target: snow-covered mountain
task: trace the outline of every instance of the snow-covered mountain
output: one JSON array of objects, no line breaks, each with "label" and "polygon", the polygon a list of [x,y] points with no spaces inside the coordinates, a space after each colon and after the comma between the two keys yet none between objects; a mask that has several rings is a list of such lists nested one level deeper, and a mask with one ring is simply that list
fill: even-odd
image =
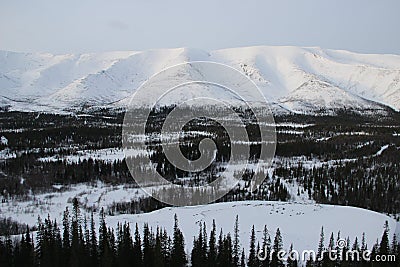
[{"label": "snow-covered mountain", "polygon": [[206,51],[186,48],[144,51],[108,52],[104,53],[55,55],[34,53],[21,53],[0,51],[0,106],[8,106],[12,109],[50,111],[88,106],[104,106],[119,107],[124,105],[137,88],[154,74],[169,66],[188,61],[212,61],[227,64],[243,72],[258,85],[267,98],[276,108],[298,112],[312,112],[324,109],[330,110],[346,108],[350,109],[379,111],[388,106],[396,110],[400,110],[400,55],[370,55],[317,48],[283,47],[272,47],[262,46]]}]

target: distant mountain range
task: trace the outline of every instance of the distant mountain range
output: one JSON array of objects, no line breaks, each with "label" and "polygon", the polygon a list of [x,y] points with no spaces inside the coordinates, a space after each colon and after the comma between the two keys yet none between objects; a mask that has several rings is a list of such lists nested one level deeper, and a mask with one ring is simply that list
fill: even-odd
[{"label": "distant mountain range", "polygon": [[[188,48],[153,50],[138,52],[134,51],[56,55],[44,53],[23,53],[0,51],[0,106],[15,110],[55,112],[86,107],[123,107],[137,88],[154,74],[169,66],[188,61],[212,61],[227,64],[244,73],[257,84],[276,111],[302,113],[317,113],[323,111],[348,110],[378,112],[393,109],[397,111],[400,109],[400,55],[371,55],[317,48],[285,47],[276,47],[260,46],[206,51]],[[171,102],[180,100],[171,98]]]}]

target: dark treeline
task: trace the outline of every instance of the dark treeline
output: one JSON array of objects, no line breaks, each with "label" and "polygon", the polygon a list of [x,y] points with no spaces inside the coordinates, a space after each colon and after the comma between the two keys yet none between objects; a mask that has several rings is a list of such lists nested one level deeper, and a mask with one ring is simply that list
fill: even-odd
[{"label": "dark treeline", "polygon": [[[124,160],[115,160],[111,162],[89,158],[90,159],[79,159],[75,162],[69,162],[64,160],[49,162],[41,162],[35,159],[34,155],[25,154],[15,159],[4,162],[0,162],[0,171],[7,174],[7,179],[3,179],[0,188],[3,196],[22,196],[32,190],[37,193],[46,192],[46,189],[50,190],[52,185],[56,184],[67,185],[79,183],[87,183],[99,181],[110,184],[135,184],[131,176]],[[21,177],[25,177],[23,183],[21,183]]]},{"label": "dark treeline", "polygon": [[[209,198],[209,203],[229,202],[234,201],[257,200],[282,201],[287,201],[291,198],[288,190],[280,178],[274,180],[266,179],[259,189],[252,193],[247,190],[250,185],[250,181],[246,181],[245,187],[238,186],[230,191],[230,192],[214,202],[211,198],[212,196],[206,191],[200,191],[195,188],[192,190],[192,194],[196,200],[200,195],[202,200]],[[160,194],[157,198],[149,197],[145,197],[126,202],[112,203],[107,208],[108,215],[127,214],[134,214],[148,212],[170,206],[158,200],[163,196],[171,196],[171,201],[177,201],[181,199],[191,200],[184,195],[184,192],[180,192],[172,189],[165,189],[158,192],[154,192],[154,195]],[[199,203],[191,203],[194,205]]]},{"label": "dark treeline", "polygon": [[[179,226],[178,219],[175,214],[173,232],[171,237],[164,228],[151,229],[146,223],[141,230],[136,223],[132,234],[129,223],[118,224],[116,229],[108,227],[105,221],[105,213],[103,208],[100,212],[99,226],[96,227],[92,213],[89,219],[81,214],[77,199],[74,199],[71,212],[68,208],[64,211],[61,230],[59,223],[49,217],[43,220],[38,218],[37,232],[35,240],[29,228],[20,238],[0,237],[0,266],[83,266],[87,267],[92,266],[176,267],[184,266],[203,267],[209,266],[222,267],[297,267],[303,264],[300,258],[290,258],[295,249],[292,243],[289,249],[285,248],[281,232],[279,227],[272,238],[266,225],[263,229],[261,239],[257,239],[255,226],[251,228],[249,239],[250,243],[248,250],[244,248],[240,239],[239,224],[239,217],[236,216],[233,233],[223,233],[222,229],[218,230],[214,220],[208,233],[206,223],[199,222],[199,233],[194,237],[192,251],[186,255],[184,238]],[[370,249],[366,243],[364,233],[361,238],[356,237],[352,245],[348,237],[343,239],[339,233],[330,235],[329,242],[325,242],[325,235],[322,227],[319,244],[316,246],[315,257],[306,258],[306,267],[373,267],[400,266],[400,244],[394,234],[390,243],[388,226],[386,222],[381,240]],[[361,254],[367,250],[371,251],[370,259],[374,259],[378,256],[396,255],[395,261],[379,262],[367,261],[346,256],[349,251],[357,251]],[[337,244],[337,240],[347,240],[341,249]],[[285,259],[278,257],[278,251],[286,251]],[[325,251],[330,251],[332,259],[324,255]]]},{"label": "dark treeline", "polygon": [[[28,226],[28,225],[15,221],[11,218],[0,218],[0,236],[11,235],[13,235],[25,233]],[[32,230],[36,230],[34,227],[30,229]]]},{"label": "dark treeline", "polygon": [[394,153],[395,147],[390,147],[379,157],[365,158],[356,160],[346,161],[337,160],[334,164],[324,164],[320,167],[305,167],[302,162],[287,165],[275,169],[274,174],[279,177],[285,177],[286,181],[291,182],[296,181],[300,186],[298,190],[298,194],[305,192],[311,200],[313,199],[320,203],[346,205],[360,207],[382,212],[389,214],[397,214],[400,209],[400,183],[400,165],[398,161],[390,158]]},{"label": "dark treeline", "polygon": [[109,228],[105,221],[105,214],[103,208],[100,212],[99,226],[96,228],[93,215],[88,219],[80,214],[80,209],[77,199],[74,199],[71,213],[68,208],[64,212],[61,232],[59,224],[56,220],[52,221],[50,217],[43,220],[38,218],[37,232],[35,241],[29,229],[17,239],[13,240],[9,235],[0,239],[0,266],[72,266],[76,267],[81,266],[133,266],[137,267],[154,266],[169,266],[174,267],[187,266],[187,257],[184,247],[184,240],[183,235],[178,225],[178,219],[176,215],[172,238],[163,228],[151,229],[146,223],[143,228],[143,233],[140,233],[137,223],[133,235],[129,223],[119,224],[116,229]]}]

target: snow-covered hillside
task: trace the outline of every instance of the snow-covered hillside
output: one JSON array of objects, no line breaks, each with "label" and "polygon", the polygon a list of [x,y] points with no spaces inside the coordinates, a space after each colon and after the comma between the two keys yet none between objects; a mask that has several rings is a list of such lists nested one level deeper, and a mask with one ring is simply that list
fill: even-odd
[{"label": "snow-covered hillside", "polygon": [[111,227],[122,221],[130,222],[132,228],[136,222],[140,226],[147,222],[154,230],[157,226],[164,227],[170,232],[172,232],[174,222],[173,218],[176,213],[185,237],[187,249],[191,248],[194,236],[198,235],[199,224],[205,222],[209,231],[215,218],[218,234],[221,227],[225,234],[233,231],[236,216],[238,214],[241,244],[247,249],[249,245],[249,239],[252,225],[255,226],[257,238],[261,241],[264,225],[266,225],[273,239],[274,234],[278,227],[282,233],[285,249],[288,249],[292,241],[295,248],[299,251],[311,249],[316,249],[320,236],[321,227],[324,227],[325,241],[329,242],[329,236],[333,232],[336,239],[339,230],[341,238],[349,238],[352,243],[356,237],[360,238],[364,231],[369,249],[375,244],[376,240],[381,238],[385,221],[389,222],[391,233],[400,233],[399,224],[393,219],[382,214],[359,208],[328,205],[294,203],[267,201],[244,201],[242,202],[230,202],[188,207],[166,208],[149,213],[134,215],[123,215],[108,217],[107,222]]},{"label": "snow-covered hillside", "polygon": [[[389,222],[390,232],[400,234],[400,224],[393,219],[383,214],[363,209],[343,206],[298,203],[293,202],[257,201],[243,201],[212,204],[199,206],[165,208],[148,213],[140,214],[125,214],[106,217],[108,226],[115,227],[118,223],[129,222],[133,229],[136,223],[142,228],[144,223],[148,223],[153,228],[162,227],[172,234],[174,213],[178,216],[180,227],[185,237],[187,252],[191,249],[193,238],[198,234],[199,224],[205,222],[209,231],[214,219],[219,232],[221,228],[224,233],[233,233],[233,230],[236,214],[239,218],[240,239],[243,247],[247,250],[249,246],[249,238],[252,225],[255,226],[257,238],[261,240],[264,224],[268,227],[271,236],[273,237],[278,227],[282,232],[285,250],[292,242],[297,251],[315,249],[319,240],[320,229],[324,226],[325,241],[329,242],[329,236],[333,232],[336,239],[339,230],[342,238],[349,237],[352,243],[356,237],[360,238],[364,232],[369,249],[375,244],[376,240],[381,238],[385,221]],[[107,193],[111,188],[104,187],[93,188],[77,187],[73,190],[64,193],[37,195],[35,204],[30,202],[6,203],[1,203],[1,212],[5,215],[12,216],[13,220],[32,225],[36,223],[38,214],[43,218],[48,215],[61,222],[63,210],[67,207],[71,207],[71,198],[79,191],[80,202],[85,202],[84,206],[92,202],[102,206],[113,201],[120,201],[128,197],[140,196],[143,192],[137,189],[112,188],[111,193]],[[83,216],[89,216],[83,207]]]},{"label": "snow-covered hillside", "polygon": [[136,89],[151,76],[164,68],[187,61],[213,61],[229,65],[243,72],[259,86],[269,101],[275,104],[274,106],[297,112],[310,112],[323,109],[337,109],[344,108],[382,110],[380,103],[389,106],[397,110],[400,109],[400,55],[366,55],[342,51],[326,50],[318,48],[283,47],[270,47],[266,46],[226,49],[207,52],[202,50],[183,48],[135,52],[129,51],[71,55],[34,54],[0,51],[0,106],[8,106],[12,109],[23,110],[57,111],[74,107],[89,106],[122,106]]}]

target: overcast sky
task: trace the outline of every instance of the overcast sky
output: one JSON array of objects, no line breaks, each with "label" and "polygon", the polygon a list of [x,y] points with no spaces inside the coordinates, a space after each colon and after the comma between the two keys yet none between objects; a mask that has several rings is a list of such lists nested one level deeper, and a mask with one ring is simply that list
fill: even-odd
[{"label": "overcast sky", "polygon": [[91,52],[119,50],[142,50],[158,48],[191,47],[209,50],[232,47],[262,45],[319,46],[323,48],[342,49],[366,53],[383,53],[400,54],[400,0],[281,0],[271,1],[201,0],[197,1],[183,0],[102,1],[98,0],[65,1],[45,0],[26,1],[18,0],[0,0],[0,49],[16,51],[62,53]]}]

